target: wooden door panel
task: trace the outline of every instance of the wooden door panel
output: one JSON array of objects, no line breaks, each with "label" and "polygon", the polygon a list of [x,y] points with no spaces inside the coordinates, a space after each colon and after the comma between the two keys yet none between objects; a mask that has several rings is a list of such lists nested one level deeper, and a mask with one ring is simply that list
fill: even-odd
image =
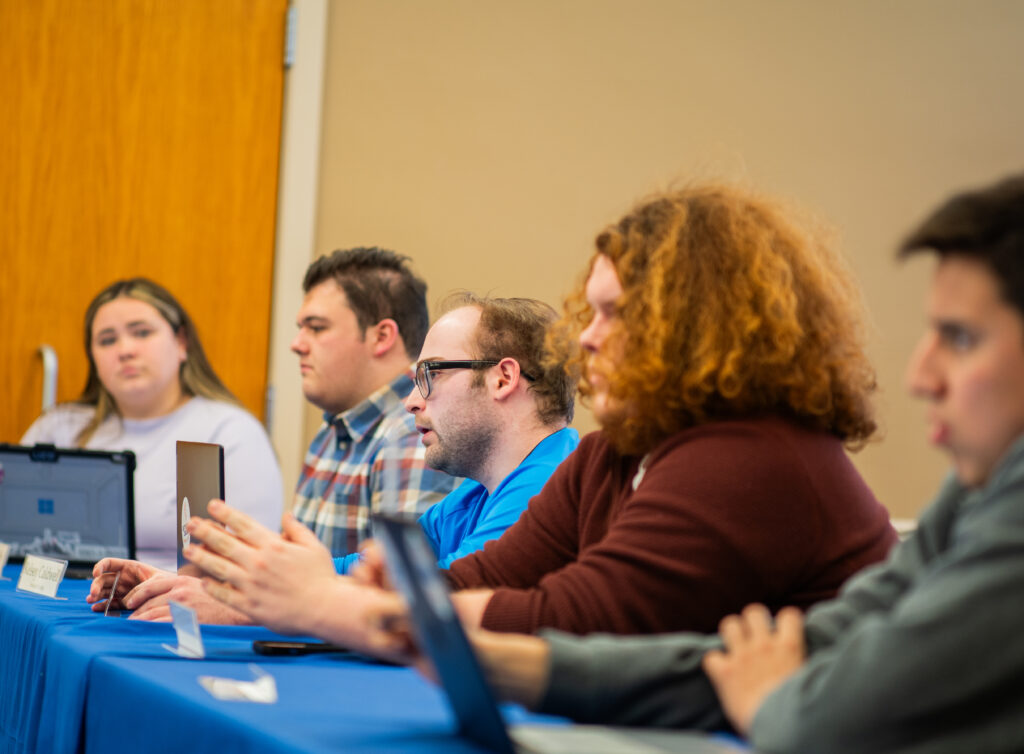
[{"label": "wooden door panel", "polygon": [[38,413],[42,370],[34,351],[42,341],[54,345],[60,357],[58,400],[73,399],[82,388],[86,372],[81,323],[86,304],[101,287],[120,277],[146,274],[173,290],[194,318],[214,368],[251,411],[262,417],[265,390],[283,78],[282,49],[287,0],[0,0],[0,65],[4,106],[0,108],[0,355],[0,441],[15,440]]}]

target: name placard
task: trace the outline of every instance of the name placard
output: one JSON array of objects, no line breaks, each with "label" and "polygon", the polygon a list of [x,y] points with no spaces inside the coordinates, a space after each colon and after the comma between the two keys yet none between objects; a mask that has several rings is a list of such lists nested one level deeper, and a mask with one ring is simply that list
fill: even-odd
[{"label": "name placard", "polygon": [[17,586],[17,590],[33,593],[52,598],[56,598],[57,590],[64,576],[68,564],[67,560],[60,560],[34,555],[26,555]]},{"label": "name placard", "polygon": [[6,543],[0,542],[0,580],[10,580],[2,575],[3,568],[6,566],[10,550],[10,545]]}]

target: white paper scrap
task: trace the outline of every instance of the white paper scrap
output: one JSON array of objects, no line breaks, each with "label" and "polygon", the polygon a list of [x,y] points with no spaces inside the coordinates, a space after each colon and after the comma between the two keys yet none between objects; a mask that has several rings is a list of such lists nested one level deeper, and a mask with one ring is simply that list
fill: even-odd
[{"label": "white paper scrap", "polygon": [[205,675],[198,677],[198,681],[211,695],[220,700],[233,701],[244,701],[269,704],[277,702],[278,698],[276,683],[273,677],[255,665],[249,665],[257,679],[250,681],[246,681]]}]

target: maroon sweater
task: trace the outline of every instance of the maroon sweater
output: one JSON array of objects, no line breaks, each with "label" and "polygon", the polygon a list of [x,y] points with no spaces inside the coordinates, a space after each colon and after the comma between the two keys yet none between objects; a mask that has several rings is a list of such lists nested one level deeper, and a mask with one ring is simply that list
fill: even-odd
[{"label": "maroon sweater", "polygon": [[714,632],[720,619],[752,602],[762,602],[774,611],[788,604],[803,608],[834,595],[847,576],[883,558],[897,539],[886,513],[848,459],[839,440],[778,418],[718,422],[685,430],[660,443],[648,456],[642,481],[633,489],[641,458],[620,456],[599,433],[590,434],[556,471],[519,520],[500,539],[453,563],[447,574],[454,588],[494,587],[495,592],[484,612],[482,626],[492,630],[529,633],[546,626],[572,632],[652,633],[685,630]]}]

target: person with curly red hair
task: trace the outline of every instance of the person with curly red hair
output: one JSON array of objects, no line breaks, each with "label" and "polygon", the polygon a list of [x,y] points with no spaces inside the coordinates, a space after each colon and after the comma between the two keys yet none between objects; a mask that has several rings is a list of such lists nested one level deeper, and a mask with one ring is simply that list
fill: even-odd
[{"label": "person with curly red hair", "polygon": [[875,431],[871,400],[876,378],[863,349],[860,298],[846,267],[819,226],[794,208],[731,185],[701,185],[654,196],[598,235],[587,278],[567,300],[565,314],[550,343],[553,351],[581,373],[580,390],[601,425],[556,472],[516,525],[482,551],[452,563],[447,573],[454,588],[475,591],[455,597],[470,625],[526,633],[548,626],[574,632],[652,633],[676,630],[713,630],[722,617],[755,600],[772,606],[809,605],[832,596],[849,575],[883,558],[896,539],[887,515],[850,462],[842,446],[860,447]]},{"label": "person with curly red hair", "polygon": [[[643,455],[669,435],[710,422],[761,415],[781,415],[798,424],[830,434],[856,448],[875,432],[871,400],[876,378],[863,349],[859,295],[840,256],[823,239],[810,218],[799,224],[791,217],[797,210],[731,187],[709,186],[673,192],[648,201],[598,236],[588,278],[594,294],[603,281],[612,287],[601,303],[612,308],[607,313],[595,308],[585,285],[569,297],[559,350],[568,351],[577,339],[584,347],[576,362],[585,366],[580,392],[591,399],[606,436],[622,453]],[[610,353],[594,340],[597,329],[609,328],[601,338],[615,344]]]}]

